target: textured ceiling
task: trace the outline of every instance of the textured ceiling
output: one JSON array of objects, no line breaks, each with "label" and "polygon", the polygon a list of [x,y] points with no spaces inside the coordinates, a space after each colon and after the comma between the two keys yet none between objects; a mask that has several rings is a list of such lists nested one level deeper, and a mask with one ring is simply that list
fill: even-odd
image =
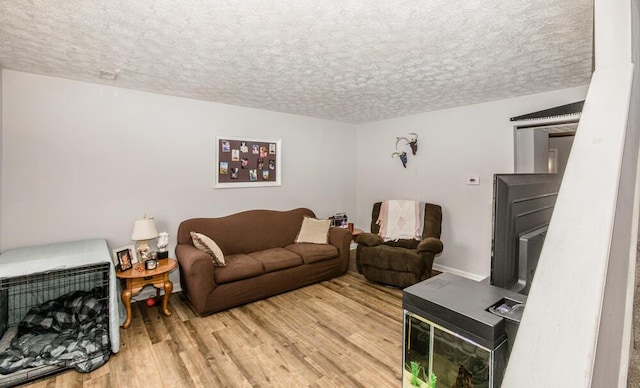
[{"label": "textured ceiling", "polygon": [[[374,121],[412,114],[587,84],[591,75],[592,32],[592,0],[415,0],[341,0],[114,0],[107,2],[84,0],[1,0],[0,5],[0,64],[3,68],[224,103],[355,123]],[[100,70],[120,70],[116,81],[100,79]]]}]

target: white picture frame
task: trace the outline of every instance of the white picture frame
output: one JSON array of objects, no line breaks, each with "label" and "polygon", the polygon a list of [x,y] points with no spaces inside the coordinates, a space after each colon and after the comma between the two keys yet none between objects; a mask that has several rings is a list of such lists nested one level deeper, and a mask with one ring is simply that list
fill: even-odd
[{"label": "white picture frame", "polygon": [[[123,271],[132,268],[133,265],[138,263],[137,253],[134,245],[133,244],[113,249],[112,250],[112,256],[114,264],[114,267],[120,271]],[[126,263],[126,258],[127,254],[129,258],[129,263]]]},{"label": "white picture frame", "polygon": [[266,187],[281,186],[282,167],[282,144],[281,139],[260,138],[231,136],[216,136],[215,141],[214,187],[217,189],[228,188]]}]

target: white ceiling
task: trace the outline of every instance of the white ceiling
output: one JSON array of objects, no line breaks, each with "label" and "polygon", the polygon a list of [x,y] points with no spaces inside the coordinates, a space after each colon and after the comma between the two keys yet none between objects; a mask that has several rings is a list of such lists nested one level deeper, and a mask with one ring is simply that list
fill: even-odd
[{"label": "white ceiling", "polygon": [[[593,0],[383,0],[114,0],[106,2],[87,0],[1,0],[0,5],[0,66],[4,68],[172,95],[355,123],[360,123],[587,84],[591,75]],[[100,79],[100,70],[120,70],[116,81]]]}]

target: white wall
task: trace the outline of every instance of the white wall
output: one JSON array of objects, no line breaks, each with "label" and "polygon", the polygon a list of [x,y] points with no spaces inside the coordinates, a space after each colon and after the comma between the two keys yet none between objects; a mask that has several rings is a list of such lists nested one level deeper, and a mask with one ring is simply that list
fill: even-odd
[{"label": "white wall", "polygon": [[515,144],[514,148],[516,151],[514,172],[525,173],[547,173],[549,170],[548,165],[549,143],[549,137],[547,132],[541,129],[531,128],[523,128],[515,131]]},{"label": "white wall", "polygon": [[574,140],[574,136],[564,136],[560,137],[549,137],[549,149],[557,149],[557,173],[563,176],[568,160],[569,156]]},{"label": "white wall", "polygon": [[[307,207],[323,218],[340,211],[355,214],[355,134],[351,125],[293,115],[167,96],[12,71],[3,70],[2,201],[1,243],[3,249],[33,244],[97,237],[106,238],[112,247],[129,244],[134,219],[146,213],[155,216],[159,230],[167,230],[171,236],[170,253],[175,245],[175,236],[179,222],[190,217],[220,216],[255,208],[280,209]],[[282,187],[213,189],[215,135],[226,135],[282,139],[283,170]]]},{"label": "white wall", "polygon": [[[357,192],[358,214],[355,226],[369,231],[371,207],[375,201],[397,198],[418,199],[438,204],[443,207],[443,220],[442,239],[445,247],[443,253],[435,259],[435,267],[479,280],[490,274],[492,199],[492,178],[494,173],[514,171],[513,123],[509,121],[510,117],[585,99],[587,86],[574,88],[416,115],[361,125],[357,126]],[[391,158],[397,136],[406,136],[411,131],[419,134],[417,155],[409,155],[407,169],[403,168],[398,158]],[[467,176],[480,176],[480,185],[466,185]]]},{"label": "white wall", "polygon": [[[301,206],[312,208],[321,218],[343,210],[362,229],[369,230],[371,203],[388,198],[415,198],[443,205],[443,254],[436,259],[437,267],[477,279],[488,276],[490,267],[492,173],[513,171],[513,127],[509,117],[583,99],[587,88],[581,87],[417,115],[356,126],[318,119],[141,92],[131,90],[3,70],[2,196],[0,242],[3,249],[32,244],[96,237],[106,238],[112,247],[129,244],[133,220],[146,212],[156,217],[159,229],[169,231],[173,250],[178,222],[189,217],[226,215],[237,211],[256,208],[286,209]],[[277,187],[238,189],[213,189],[215,135],[281,138],[283,150],[283,186]],[[392,154],[397,136],[406,136],[410,131],[419,133],[419,154],[410,156],[406,170]],[[468,175],[480,176],[480,186],[465,185]]]}]

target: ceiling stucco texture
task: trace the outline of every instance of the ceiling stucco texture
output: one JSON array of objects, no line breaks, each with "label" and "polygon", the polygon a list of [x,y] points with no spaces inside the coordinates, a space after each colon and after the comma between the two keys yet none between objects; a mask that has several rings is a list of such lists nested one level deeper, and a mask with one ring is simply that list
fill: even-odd
[{"label": "ceiling stucco texture", "polygon": [[[353,0],[210,0],[114,0],[106,3],[87,0],[4,0],[0,2],[0,67],[9,69],[129,88],[133,89],[354,123],[362,123],[587,84],[592,72],[593,5],[591,0],[456,0],[383,1]],[[100,79],[100,71],[120,70],[116,81]]]}]

